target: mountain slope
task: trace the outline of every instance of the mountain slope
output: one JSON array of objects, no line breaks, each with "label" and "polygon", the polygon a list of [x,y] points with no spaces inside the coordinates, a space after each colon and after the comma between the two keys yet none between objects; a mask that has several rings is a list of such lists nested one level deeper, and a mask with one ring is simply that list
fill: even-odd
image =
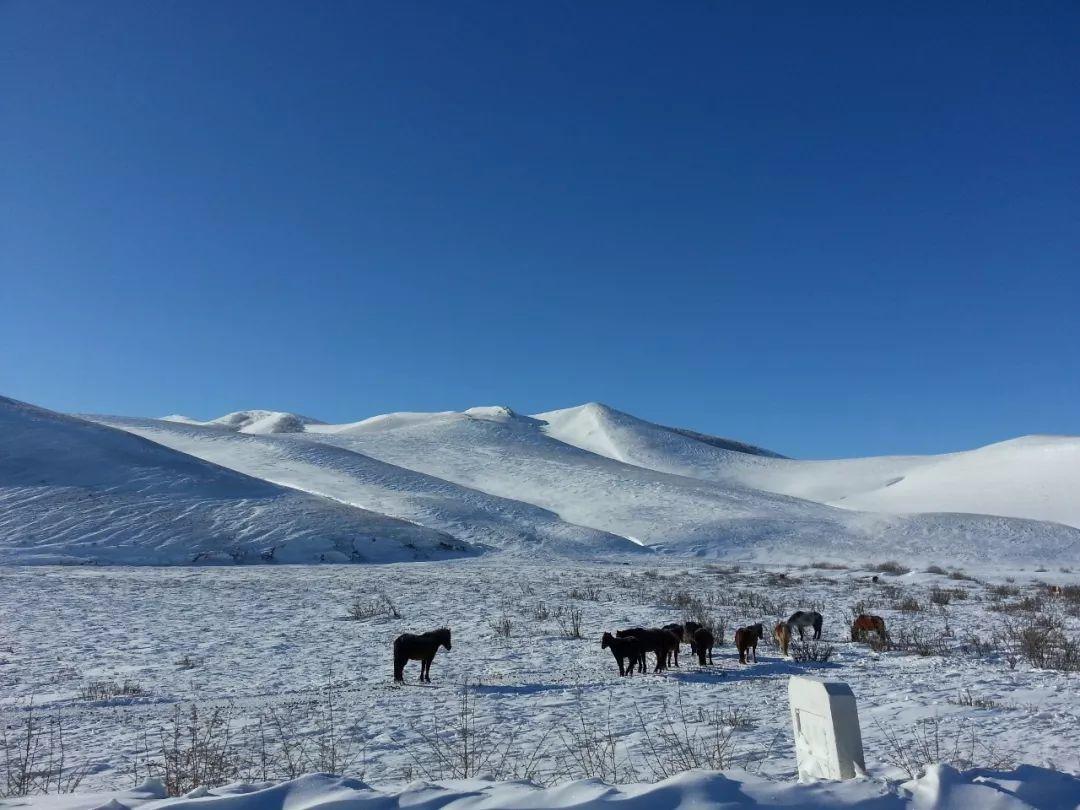
[{"label": "mountain slope", "polygon": [[[743,482],[756,470],[771,474],[775,465],[789,465],[785,460],[720,449],[703,443],[687,448],[694,440],[653,425],[644,439],[630,443],[614,432],[589,437],[589,449],[579,430],[570,442],[552,413],[527,418],[500,407],[453,413],[389,415],[343,426],[327,425],[309,427],[302,438],[328,443],[501,497],[530,503],[559,514],[564,520],[627,537],[666,552],[754,557],[793,554],[797,548],[822,556],[855,556],[864,560],[882,554],[916,556],[931,550],[947,558],[1052,559],[1058,556],[1080,557],[1080,531],[1073,528],[993,516],[944,513],[909,515],[879,515],[850,511],[753,487]],[[893,474],[894,463],[870,459],[864,464],[839,464],[821,486],[827,491],[855,483],[869,489]],[[667,466],[699,474],[678,474],[640,466],[647,451],[654,462],[667,452]],[[815,481],[800,471],[799,486],[814,487]]]},{"label": "mountain slope", "polygon": [[[313,441],[314,434],[245,435],[205,423],[195,424],[120,417],[93,417],[103,423],[126,430],[177,450],[268,481],[381,513],[392,515],[446,532],[469,543],[502,549],[543,548],[561,553],[636,551],[634,544],[624,538],[562,521],[557,514],[530,504],[499,497],[375,459],[347,446]],[[339,427],[307,425],[310,430],[333,430]]]},{"label": "mountain slope", "polygon": [[753,452],[748,453],[698,440],[692,432],[660,427],[596,403],[535,416],[546,423],[545,432],[560,441],[645,468],[811,500],[849,509],[895,513],[956,512],[1059,522],[1080,528],[1080,500],[1072,494],[1080,491],[1080,437],[1026,437],[970,451],[933,456],[877,457],[820,461],[801,461]]},{"label": "mountain slope", "polygon": [[0,398],[0,563],[36,562],[177,563],[220,561],[385,561],[440,557],[467,552],[467,547],[443,533],[266,483],[171,450],[128,433],[5,398]]}]

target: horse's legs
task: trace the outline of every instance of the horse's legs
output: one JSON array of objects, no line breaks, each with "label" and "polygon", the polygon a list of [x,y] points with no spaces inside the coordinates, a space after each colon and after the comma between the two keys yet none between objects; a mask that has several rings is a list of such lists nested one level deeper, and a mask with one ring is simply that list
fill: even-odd
[{"label": "horse's legs", "polygon": [[756,650],[756,644],[752,646],[753,654],[753,659],[754,663],[757,663]]}]

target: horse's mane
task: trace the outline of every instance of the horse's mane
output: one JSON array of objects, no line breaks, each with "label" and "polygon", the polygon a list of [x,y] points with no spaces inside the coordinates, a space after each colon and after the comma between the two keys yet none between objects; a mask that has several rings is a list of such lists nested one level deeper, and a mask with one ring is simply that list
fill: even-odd
[{"label": "horse's mane", "polygon": [[441,640],[448,640],[451,635],[451,629],[446,627],[427,632],[425,635]]}]

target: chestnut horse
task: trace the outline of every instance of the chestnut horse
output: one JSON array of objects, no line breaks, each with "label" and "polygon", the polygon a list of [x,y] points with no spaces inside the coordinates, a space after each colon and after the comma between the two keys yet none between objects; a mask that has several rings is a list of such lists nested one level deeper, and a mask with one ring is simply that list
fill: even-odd
[{"label": "chestnut horse", "polygon": [[851,629],[851,640],[854,642],[865,641],[867,637],[870,633],[876,633],[878,637],[882,642],[888,639],[885,622],[883,618],[879,616],[866,614],[860,614],[853,622]]},{"label": "chestnut horse", "polygon": [[775,625],[774,630],[774,639],[779,647],[783,656],[787,656],[791,637],[791,633],[790,626],[785,622],[780,622]]},{"label": "chestnut horse", "polygon": [[442,628],[421,634],[402,634],[393,641],[394,667],[394,681],[404,682],[404,667],[409,660],[421,661],[421,671],[419,680],[430,683],[430,666],[438,648],[442,646],[451,651],[451,628]]},{"label": "chestnut horse", "polygon": [[735,633],[734,637],[735,645],[739,651],[740,663],[744,664],[748,663],[748,653],[752,650],[754,663],[757,663],[756,652],[757,642],[764,637],[763,625],[760,622],[752,625],[738,629]]}]

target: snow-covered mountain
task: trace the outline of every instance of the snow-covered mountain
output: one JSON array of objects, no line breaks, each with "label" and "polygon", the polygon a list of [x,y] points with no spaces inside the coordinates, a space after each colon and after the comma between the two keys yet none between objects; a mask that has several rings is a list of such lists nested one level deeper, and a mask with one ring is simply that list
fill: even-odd
[{"label": "snow-covered mountain", "polygon": [[[91,528],[63,513],[75,503],[56,498],[45,521],[12,512],[4,517],[0,559],[36,559],[45,553],[87,560],[95,554],[86,537],[109,536],[111,551],[95,560],[187,562],[210,546],[219,554],[239,543],[246,559],[257,559],[267,531],[285,532],[291,552],[319,556],[324,545],[337,550],[352,531],[380,537],[385,556],[494,549],[519,552],[588,555],[647,551],[742,558],[844,558],[862,560],[898,557],[928,561],[1051,562],[1080,560],[1080,513],[1070,494],[1080,487],[1080,438],[1029,438],[971,451],[931,457],[894,457],[800,462],[744,443],[657,425],[596,403],[527,417],[503,407],[474,408],[461,412],[387,414],[336,426],[276,411],[243,411],[204,422],[176,415],[162,419],[94,416],[102,481],[78,481],[79,492],[143,499],[158,506],[172,498],[189,520],[211,508],[239,510],[243,516],[215,519],[212,541],[195,524],[111,529],[108,509]],[[151,487],[129,493],[115,482],[137,480],[113,443],[131,433],[162,454]],[[38,466],[47,480],[63,465],[54,445],[23,431],[7,429],[4,438],[27,472]],[[95,428],[86,420],[50,414],[50,424]],[[0,484],[5,501],[17,487],[0,463]],[[4,400],[8,412],[50,413]],[[173,471],[196,462],[204,478]],[[242,487],[262,487],[258,509]],[[28,520],[34,530],[19,535],[19,522]],[[42,529],[51,522],[66,529],[58,534]],[[199,494],[219,496],[212,504],[201,503]],[[355,554],[376,559],[361,543]]]},{"label": "snow-covered mountain", "polygon": [[246,476],[116,429],[0,397],[0,563],[164,563],[274,561],[393,561],[444,557],[468,552],[467,546],[444,532],[344,505]]}]

